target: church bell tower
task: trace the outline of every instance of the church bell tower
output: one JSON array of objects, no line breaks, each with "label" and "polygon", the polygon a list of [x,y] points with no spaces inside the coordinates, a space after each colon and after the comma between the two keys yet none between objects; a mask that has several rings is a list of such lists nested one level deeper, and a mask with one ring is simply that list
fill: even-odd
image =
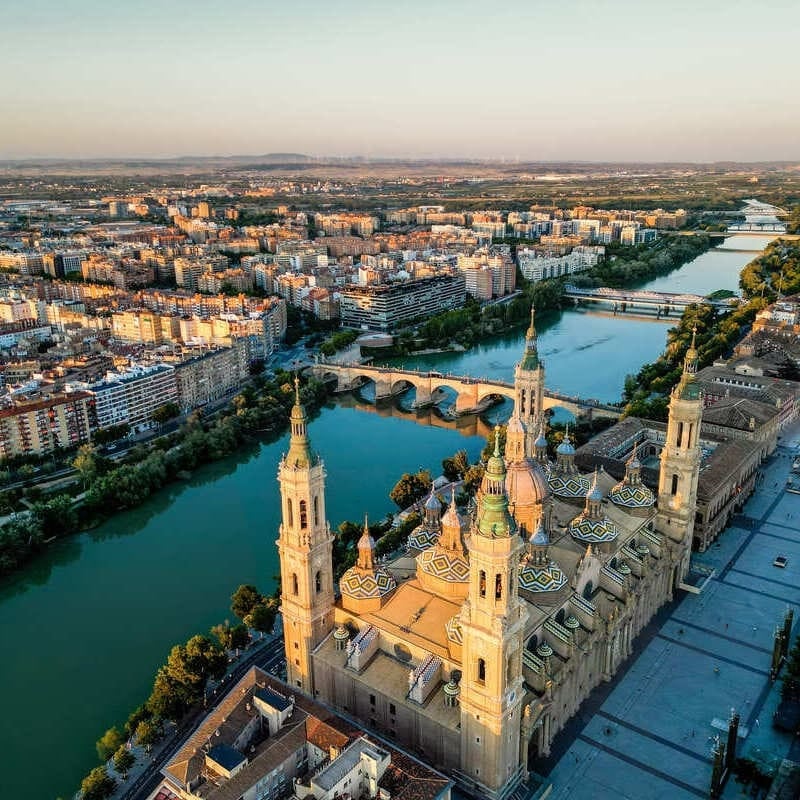
[{"label": "church bell tower", "polygon": [[313,650],[332,629],[334,596],[332,558],[332,535],[325,516],[325,470],[321,459],[311,451],[307,429],[307,417],[299,396],[299,380],[295,378],[295,403],[291,412],[291,430],[289,451],[280,462],[278,476],[281,496],[282,522],[277,542],[281,569],[281,609],[283,617],[285,651],[287,666],[287,682],[312,697],[314,690],[311,654]]},{"label": "church bell tower", "polygon": [[686,354],[682,377],[671,395],[665,443],[661,455],[656,522],[656,529],[674,543],[681,545],[684,551],[680,563],[678,580],[682,580],[687,573],[693,535],[698,481],[701,452],[699,442],[703,405],[701,392],[696,382],[698,359],[695,328],[693,333],[691,345]]},{"label": "church bell tower", "polygon": [[519,568],[524,544],[509,513],[505,485],[506,471],[496,434],[494,455],[489,459],[481,490],[480,508],[469,542],[470,579],[468,595],[460,612],[463,637],[461,695],[461,771],[465,779],[473,782],[478,792],[489,797],[503,797],[521,777],[520,752],[520,731],[523,694],[522,657],[527,612],[518,594]]},{"label": "church bell tower", "polygon": [[526,430],[525,449],[526,458],[534,458],[534,441],[541,425],[544,421],[543,410],[545,383],[545,375],[544,366],[538,355],[535,321],[535,310],[532,304],[530,325],[526,334],[525,352],[521,361],[516,365],[514,378],[515,392],[515,410]]}]

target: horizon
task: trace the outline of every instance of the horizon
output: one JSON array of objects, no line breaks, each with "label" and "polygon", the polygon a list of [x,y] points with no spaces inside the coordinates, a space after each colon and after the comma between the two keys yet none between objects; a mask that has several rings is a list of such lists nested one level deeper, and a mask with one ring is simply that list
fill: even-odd
[{"label": "horizon", "polygon": [[357,0],[299,0],[290,6],[245,0],[226,10],[207,0],[179,0],[168,7],[146,0],[134,7],[91,0],[34,0],[6,11],[6,41],[0,56],[0,71],[17,79],[2,82],[0,100],[7,116],[0,137],[0,160],[101,160],[250,157],[250,153],[302,153],[325,159],[498,161],[528,163],[756,163],[800,160],[800,106],[792,101],[795,64],[793,33],[800,27],[800,5],[783,0],[767,0],[757,8],[740,0],[711,0],[699,8],[687,2],[649,8],[629,0],[603,4],[571,0],[557,7],[512,1],[497,10],[471,0],[434,4],[411,0],[402,7],[368,5]]}]

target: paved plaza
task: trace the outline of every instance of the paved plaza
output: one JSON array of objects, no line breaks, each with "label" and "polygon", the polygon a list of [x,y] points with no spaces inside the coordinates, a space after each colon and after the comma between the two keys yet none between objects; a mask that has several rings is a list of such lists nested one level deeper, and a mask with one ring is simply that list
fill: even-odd
[{"label": "paved plaza", "polygon": [[[695,554],[693,562],[716,570],[699,595],[685,594],[641,638],[647,642],[624,674],[600,700],[589,699],[564,737],[572,742],[547,776],[553,785],[551,800],[598,800],[614,798],[681,800],[708,796],[713,739],[718,733],[725,742],[731,708],[740,712],[742,725],[738,753],[766,762],[782,759],[791,745],[791,738],[772,729],[771,722],[780,684],[772,691],[769,674],[774,632],[789,607],[795,609],[795,632],[800,624],[800,496],[784,491],[794,452],[800,441],[800,425],[785,432],[776,453],[762,466],[764,479],[742,513],[706,554]],[[724,798],[741,797],[741,787],[732,780],[727,785]],[[780,554],[789,558],[786,569],[773,567],[773,559]]]}]

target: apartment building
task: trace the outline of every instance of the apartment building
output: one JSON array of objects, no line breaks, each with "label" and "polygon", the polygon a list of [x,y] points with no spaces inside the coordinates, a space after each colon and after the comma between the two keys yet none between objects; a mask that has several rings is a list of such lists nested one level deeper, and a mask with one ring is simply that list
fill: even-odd
[{"label": "apartment building", "polygon": [[462,307],[465,301],[466,283],[463,274],[450,275],[439,275],[434,277],[377,286],[347,286],[342,289],[340,295],[340,312],[343,326],[372,330],[388,331],[393,329],[404,320],[426,317],[441,311]]},{"label": "apartment building", "polygon": [[31,399],[23,399],[16,402],[11,407],[0,409],[0,458],[9,458],[20,455],[45,455],[57,449],[75,447],[90,440],[90,418],[89,414],[92,396],[89,392],[78,391]]},{"label": "apartment building", "polygon": [[534,283],[544,279],[582,272],[595,266],[605,254],[605,248],[601,246],[591,246],[581,245],[573,248],[571,252],[565,255],[554,255],[546,248],[523,249],[517,251],[517,258],[520,269],[525,278]]},{"label": "apartment building", "polygon": [[179,402],[174,367],[163,364],[156,364],[151,366],[134,366],[123,372],[108,373],[103,381],[90,385],[89,389],[94,396],[96,427],[100,429],[121,424],[128,424],[133,428],[148,425],[155,410],[166,403]]},{"label": "apartment building", "polygon": [[222,397],[241,386],[248,376],[248,355],[247,344],[244,339],[235,339],[230,347],[217,349],[193,356],[174,365],[177,394],[177,402],[182,411],[186,412]]}]

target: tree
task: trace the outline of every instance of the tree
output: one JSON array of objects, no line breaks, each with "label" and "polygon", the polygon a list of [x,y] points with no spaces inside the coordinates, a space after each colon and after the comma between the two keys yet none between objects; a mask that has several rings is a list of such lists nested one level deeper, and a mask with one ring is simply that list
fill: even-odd
[{"label": "tree", "polygon": [[134,764],[136,760],[134,754],[128,749],[126,745],[121,745],[114,754],[113,759],[113,764],[116,771],[124,777],[126,777],[130,769]]},{"label": "tree", "polygon": [[231,609],[234,615],[242,620],[249,614],[256,605],[262,601],[262,596],[258,591],[255,586],[248,584],[243,584],[238,587],[231,598]]},{"label": "tree", "polygon": [[270,632],[274,625],[276,614],[276,604],[273,598],[268,599],[255,605],[245,619],[246,624],[256,630],[263,632]]},{"label": "tree", "polygon": [[180,414],[179,406],[173,402],[168,402],[157,407],[153,412],[150,419],[159,424],[162,424],[176,417]]},{"label": "tree", "polygon": [[81,782],[81,795],[84,800],[105,800],[112,795],[116,787],[116,782],[108,773],[104,765],[93,769],[89,773]]},{"label": "tree", "polygon": [[96,744],[96,749],[99,757],[102,762],[106,762],[123,743],[124,737],[115,725],[106,731]]},{"label": "tree", "polygon": [[232,648],[232,630],[230,626],[227,622],[215,625],[210,630],[211,635],[215,637],[224,650],[228,650]]},{"label": "tree", "polygon": [[230,629],[230,648],[237,649],[245,648],[250,642],[250,635],[245,624],[244,626],[240,624]]},{"label": "tree", "polygon": [[135,730],[135,736],[138,743],[149,751],[153,744],[158,741],[160,734],[159,728],[152,720],[142,720],[137,726]]},{"label": "tree", "polygon": [[124,732],[129,739],[132,735],[133,736],[140,722],[152,719],[152,714],[148,708],[144,705],[139,705],[129,716],[124,725]]},{"label": "tree", "polygon": [[404,473],[400,479],[390,492],[390,498],[399,508],[403,509],[407,508],[420,499],[429,491],[432,482],[430,474],[425,470],[421,470],[416,473]]},{"label": "tree", "polygon": [[97,474],[97,469],[96,452],[94,447],[91,443],[87,443],[79,447],[75,460],[74,458],[72,465],[78,472],[82,481],[84,490]]}]

